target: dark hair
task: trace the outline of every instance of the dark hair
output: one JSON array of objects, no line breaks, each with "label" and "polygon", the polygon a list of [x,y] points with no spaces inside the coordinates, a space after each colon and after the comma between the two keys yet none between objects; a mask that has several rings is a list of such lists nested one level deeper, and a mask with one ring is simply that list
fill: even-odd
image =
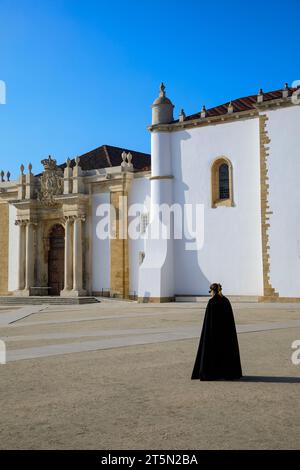
[{"label": "dark hair", "polygon": [[216,294],[221,293],[222,289],[222,288],[221,284],[217,283],[214,283],[210,285],[210,289],[209,292],[212,292],[213,290],[214,294]]}]

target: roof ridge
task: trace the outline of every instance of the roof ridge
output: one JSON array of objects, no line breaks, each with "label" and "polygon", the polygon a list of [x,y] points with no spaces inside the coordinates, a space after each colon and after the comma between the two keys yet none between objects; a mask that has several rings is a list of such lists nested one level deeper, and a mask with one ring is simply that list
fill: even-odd
[{"label": "roof ridge", "polygon": [[109,155],[107,148],[107,145],[103,145],[102,147],[103,147],[108,163],[111,168],[112,166],[112,165]]},{"label": "roof ridge", "polygon": [[133,152],[138,154],[142,154],[145,155],[150,156],[150,154],[146,152],[142,152],[138,150],[133,150],[126,147],[121,147],[119,146],[109,145],[106,144],[102,146],[108,148],[117,149],[122,151]]}]

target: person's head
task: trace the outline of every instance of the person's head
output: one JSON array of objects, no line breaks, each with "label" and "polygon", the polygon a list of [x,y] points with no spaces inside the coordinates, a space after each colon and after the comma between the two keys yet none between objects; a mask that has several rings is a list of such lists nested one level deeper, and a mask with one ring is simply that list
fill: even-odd
[{"label": "person's head", "polygon": [[217,283],[214,283],[210,285],[210,287],[209,292],[210,292],[212,297],[217,294],[222,295],[222,288],[221,284]]}]

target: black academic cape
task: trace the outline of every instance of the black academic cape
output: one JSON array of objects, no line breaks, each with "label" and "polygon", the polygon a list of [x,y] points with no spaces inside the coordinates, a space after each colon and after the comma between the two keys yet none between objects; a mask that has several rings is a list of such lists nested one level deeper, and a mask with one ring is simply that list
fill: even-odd
[{"label": "black academic cape", "polygon": [[210,380],[224,379],[231,380],[241,378],[242,374],[238,342],[234,318],[232,308],[230,302],[226,297],[215,294],[209,301],[207,305],[202,330],[197,354],[192,374],[191,379]]}]

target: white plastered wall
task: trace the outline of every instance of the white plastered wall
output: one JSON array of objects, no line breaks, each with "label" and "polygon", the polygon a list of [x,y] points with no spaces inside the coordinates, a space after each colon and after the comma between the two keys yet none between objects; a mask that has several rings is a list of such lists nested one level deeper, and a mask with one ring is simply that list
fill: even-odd
[{"label": "white plastered wall", "polygon": [[270,251],[270,279],[272,287],[279,293],[280,297],[300,297],[300,202],[299,191],[300,157],[299,137],[300,133],[300,106],[294,106],[266,112],[268,119],[266,126],[270,140],[269,146],[269,155],[267,160],[269,181],[269,201],[270,209],[273,213],[270,217],[269,239]]},{"label": "white plastered wall", "polygon": [[100,225],[104,218],[109,219],[109,212],[103,215],[99,215],[100,206],[107,205],[110,203],[110,193],[99,193],[97,194],[93,194],[92,199],[92,273],[93,271],[92,284],[92,288],[93,292],[101,292],[102,290],[106,290],[110,288],[110,242],[109,237],[103,238],[100,232]]},{"label": "white plastered wall", "polygon": [[[173,198],[175,203],[183,204],[204,204],[204,244],[200,250],[186,251],[186,239],[174,240],[175,274],[175,294],[207,294],[210,282],[220,282],[223,286],[224,293],[234,295],[263,295],[260,202],[260,172],[259,127],[258,119],[254,118],[176,132],[172,134],[172,162],[174,179],[173,184]],[[224,155],[231,161],[233,168],[233,187],[234,207],[211,207],[211,167],[213,160]]]},{"label": "white plastered wall", "polygon": [[[129,293],[133,295],[138,293],[139,269],[140,266],[139,261],[139,253],[145,251],[145,240],[141,235],[138,238],[134,239],[130,237],[128,242],[129,258]],[[134,207],[131,206],[134,204],[140,204],[144,213],[150,213],[150,180],[146,177],[138,177],[133,179],[128,198],[128,207],[131,207],[133,212],[137,212]],[[129,215],[128,220],[129,228],[131,223],[134,223],[134,216]]]}]

